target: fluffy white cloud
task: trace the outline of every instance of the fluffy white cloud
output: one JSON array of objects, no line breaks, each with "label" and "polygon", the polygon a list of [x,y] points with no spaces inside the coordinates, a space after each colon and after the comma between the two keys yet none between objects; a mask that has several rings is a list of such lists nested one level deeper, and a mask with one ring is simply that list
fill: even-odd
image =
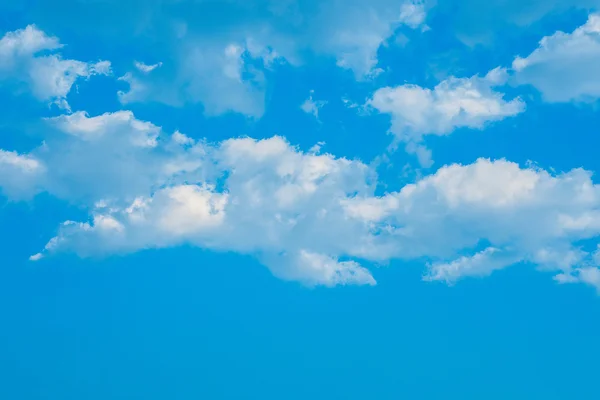
[{"label": "fluffy white cloud", "polygon": [[578,169],[557,176],[533,167],[523,169],[516,164],[501,160],[495,161],[481,159],[470,165],[449,165],[413,184],[379,198],[352,199],[348,204],[353,216],[371,224],[378,240],[389,240],[391,250],[390,257],[413,258],[439,258],[431,263],[426,279],[453,282],[466,276],[485,276],[495,270],[520,262],[529,262],[548,270],[559,271],[561,276],[577,277],[582,267],[595,264],[594,254],[581,248],[576,244],[582,240],[596,238],[600,231],[600,214],[597,210],[600,203],[600,187],[591,182],[591,173]]},{"label": "fluffy white cloud", "polygon": [[562,283],[584,283],[592,286],[596,288],[598,293],[600,294],[600,244],[596,250],[592,255],[590,260],[574,270],[571,274],[559,274],[554,277],[557,282]]},{"label": "fluffy white cloud", "polygon": [[287,254],[271,255],[263,258],[263,262],[268,265],[274,275],[289,280],[296,280],[304,282],[310,285],[323,285],[331,287],[337,285],[375,285],[376,283],[370,272],[355,261],[339,261],[337,258],[325,255],[313,253],[305,250],[292,254]]},{"label": "fluffy white cloud", "polygon": [[[336,58],[338,66],[351,70],[359,80],[368,79],[380,73],[382,69],[378,67],[378,51],[381,46],[400,26],[405,25],[414,29],[424,26],[426,15],[425,1],[417,0],[398,1],[394,0],[379,0],[367,2],[358,0],[344,1],[332,0],[324,3],[317,7],[315,14],[302,15],[307,21],[303,28],[312,30],[310,34],[305,33],[299,37],[306,38],[299,44],[321,53],[330,54]],[[293,38],[289,38],[289,42],[293,42]]]},{"label": "fluffy white cloud", "polygon": [[[136,69],[121,78],[129,84],[129,89],[118,93],[122,103],[156,101],[174,105],[192,102],[202,103],[207,114],[215,115],[233,111],[255,117],[263,115],[266,89],[265,73],[276,58],[294,65],[303,64],[307,52],[333,58],[340,67],[350,70],[358,79],[369,79],[379,73],[377,53],[382,44],[402,25],[417,28],[424,25],[426,7],[422,0],[379,0],[368,2],[360,0],[295,1],[265,0],[250,3],[236,0],[224,2],[185,2],[188,18],[169,18],[172,2],[166,2],[154,16],[154,4],[147,4],[144,19],[160,16],[160,21],[152,21],[166,30],[159,35],[170,48],[164,54],[165,64],[159,73],[152,65],[136,64]],[[199,28],[205,24],[190,23],[194,15],[201,16],[217,14],[223,17],[220,23],[225,29],[209,31]],[[151,78],[147,77],[152,68]]]},{"label": "fluffy white cloud", "polygon": [[600,80],[598,76],[598,68],[600,64],[600,15],[592,14],[584,25],[576,29],[571,33],[558,32],[541,40],[538,48],[526,57],[517,57],[514,61],[512,67],[515,72],[516,83],[533,85],[540,91],[544,99],[549,102],[592,101],[600,98]]},{"label": "fluffy white cloud", "polygon": [[521,113],[525,108],[525,104],[518,98],[505,101],[503,93],[495,91],[494,87],[504,85],[508,76],[505,70],[496,68],[483,77],[459,78],[452,77],[443,81],[432,89],[424,88],[416,85],[408,84],[395,87],[385,87],[377,90],[367,104],[382,113],[390,114],[392,121],[390,130],[398,140],[407,144],[407,150],[418,155],[420,161],[423,166],[432,166],[431,153],[421,144],[424,135],[448,135],[455,129],[463,127],[481,129],[489,122],[496,121]]},{"label": "fluffy white cloud", "polygon": [[34,96],[41,101],[51,101],[63,108],[69,108],[66,98],[76,80],[81,77],[88,78],[93,75],[102,74],[106,75],[110,73],[110,63],[106,61],[100,61],[96,63],[88,63],[75,60],[64,59],[58,54],[46,54],[54,52],[62,47],[58,39],[47,35],[32,24],[23,29],[6,33],[0,40],[0,80],[12,80],[28,86]]},{"label": "fluffy white cloud", "polygon": [[[164,181],[165,177],[174,179],[178,167],[176,158],[168,156],[169,148],[158,147],[158,138],[161,132],[160,128],[150,123],[136,120],[131,112],[122,111],[90,117],[82,112],[47,119],[48,133],[43,144],[28,154],[20,155],[9,152],[2,153],[0,182],[4,183],[8,180],[13,183],[5,186],[5,190],[15,191],[20,185],[23,196],[43,189],[59,197],[83,204],[93,204],[107,197],[127,202],[134,199],[138,193],[143,192]],[[169,163],[160,163],[163,158],[169,159]]]},{"label": "fluffy white cloud", "polygon": [[[369,273],[354,261],[338,261],[326,241],[335,244],[338,238],[349,235],[336,229],[322,234],[323,244],[313,244],[311,226],[340,218],[328,213],[338,198],[346,196],[345,191],[363,191],[369,170],[361,163],[313,153],[303,154],[278,137],[262,141],[244,138],[227,140],[217,145],[198,143],[178,132],[168,136],[153,124],[135,119],[131,113],[125,111],[92,117],[80,112],[47,120],[50,127],[56,131],[49,135],[44,145],[27,155],[5,154],[11,169],[1,168],[0,182],[11,189],[9,178],[19,183],[37,165],[49,166],[29,182],[31,186],[92,209],[92,220],[87,223],[65,223],[57,237],[48,244],[46,251],[71,250],[83,255],[111,252],[128,252],[143,248],[192,243],[203,247],[257,254],[281,277],[300,280],[308,284],[375,283]],[[226,174],[225,189],[216,190]],[[305,271],[299,266],[305,261],[311,267]],[[347,237],[358,245],[357,238]],[[41,258],[39,254],[32,256],[34,260]],[[15,163],[21,169],[15,172]]]},{"label": "fluffy white cloud", "polygon": [[482,251],[469,256],[464,256],[449,262],[443,262],[430,264],[428,273],[424,279],[430,281],[444,281],[449,284],[453,284],[457,280],[467,277],[480,277],[490,275],[493,271],[501,269],[521,261],[521,259],[513,255],[505,254],[500,250],[493,247],[489,247]]},{"label": "fluffy white cloud", "polygon": [[[382,2],[368,6],[361,4],[354,4],[346,9],[344,13],[333,18],[334,24],[324,29],[323,35],[312,44],[318,50],[332,54],[336,57],[338,66],[353,71],[357,79],[363,79],[375,76],[382,71],[377,65],[378,61],[377,52],[382,43],[393,34],[394,30],[406,19],[412,25],[415,18],[399,5],[395,11],[390,9],[390,5]],[[338,2],[331,2],[332,11],[327,10],[316,18],[331,18],[339,6]]]},{"label": "fluffy white cloud", "polygon": [[216,115],[230,111],[234,111],[254,117],[262,116],[265,104],[265,80],[263,71],[252,64],[251,60],[257,60],[261,63],[267,64],[271,61],[269,52],[253,54],[247,44],[229,43],[224,46],[214,48],[207,45],[197,44],[189,51],[183,74],[187,81],[187,96],[194,101],[198,101],[203,103],[205,111],[208,115]]},{"label": "fluffy white cloud", "polygon": [[577,274],[576,278],[578,282],[586,283],[595,287],[600,292],[600,269],[596,267],[587,267],[585,268],[581,268],[577,270]]},{"label": "fluffy white cloud", "polygon": [[600,187],[592,182],[590,173],[579,169],[556,175],[534,167],[525,168],[507,161],[481,159],[471,165],[449,165],[428,176],[382,196],[375,196],[376,177],[371,169],[359,161],[317,153],[318,149],[303,153],[280,137],[261,140],[240,137],[213,144],[193,140],[178,131],[170,135],[151,123],[137,120],[129,111],[90,117],[81,112],[47,120],[55,130],[41,147],[24,156],[2,151],[0,159],[0,182],[8,194],[27,194],[27,185],[90,208],[90,221],[64,223],[42,252],[32,256],[32,261],[54,252],[71,251],[83,256],[131,252],[146,248],[173,246],[186,243],[218,251],[232,251],[255,255],[279,277],[303,282],[309,285],[370,284],[376,283],[364,265],[398,259],[427,260],[429,267],[425,279],[453,283],[465,277],[483,276],[516,263],[529,263],[556,274],[557,282],[582,282],[598,287],[596,271],[598,254],[577,244],[584,240],[597,238],[600,232]]}]

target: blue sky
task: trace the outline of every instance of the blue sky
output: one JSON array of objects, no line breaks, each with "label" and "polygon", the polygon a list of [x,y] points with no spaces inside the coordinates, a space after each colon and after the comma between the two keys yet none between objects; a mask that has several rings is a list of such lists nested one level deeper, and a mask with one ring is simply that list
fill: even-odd
[{"label": "blue sky", "polygon": [[600,325],[600,188],[597,178],[600,27],[599,0],[508,1],[442,0],[255,0],[131,0],[0,1],[0,244],[0,398],[15,399],[399,399],[596,399]]}]

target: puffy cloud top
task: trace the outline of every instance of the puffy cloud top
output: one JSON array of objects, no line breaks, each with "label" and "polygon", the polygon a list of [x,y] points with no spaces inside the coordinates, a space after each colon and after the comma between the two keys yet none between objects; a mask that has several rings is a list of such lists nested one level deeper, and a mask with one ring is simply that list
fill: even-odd
[{"label": "puffy cloud top", "polygon": [[517,57],[513,62],[512,67],[515,72],[516,81],[521,84],[531,84],[540,91],[544,99],[549,102],[592,101],[600,98],[600,81],[596,78],[600,67],[600,14],[591,14],[586,23],[570,33],[557,32],[550,36],[544,37],[539,43],[539,47],[526,57]]},{"label": "puffy cloud top", "polygon": [[106,75],[110,73],[110,61],[101,61],[94,63],[88,63],[75,60],[64,59],[58,54],[51,54],[62,47],[58,38],[49,36],[34,25],[30,25],[23,29],[6,33],[0,40],[0,80],[8,81],[13,80],[27,85],[35,97],[42,101],[50,101],[65,109],[69,109],[66,98],[76,80],[81,77],[87,78],[99,74]]},{"label": "puffy cloud top", "polygon": [[432,89],[425,88],[412,84],[377,89],[367,104],[381,112],[391,115],[392,122],[391,131],[400,141],[408,143],[407,150],[417,153],[422,165],[428,167],[432,164],[431,153],[419,144],[425,135],[448,135],[455,129],[462,127],[480,129],[487,123],[516,115],[524,111],[526,105],[518,98],[505,101],[503,93],[497,92],[492,88],[505,84],[508,75],[504,69],[496,68],[483,77],[459,78],[452,77],[441,82]]}]

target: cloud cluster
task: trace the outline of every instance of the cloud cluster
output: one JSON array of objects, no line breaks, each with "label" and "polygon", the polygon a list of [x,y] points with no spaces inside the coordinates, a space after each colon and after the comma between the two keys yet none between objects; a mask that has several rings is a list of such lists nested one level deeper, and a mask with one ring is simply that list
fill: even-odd
[{"label": "cloud cluster", "polygon": [[90,63],[67,59],[63,59],[59,54],[54,53],[63,46],[57,38],[49,36],[32,24],[23,29],[6,33],[0,40],[0,81],[16,82],[25,85],[38,100],[52,102],[65,109],[69,109],[66,98],[72,87],[78,78],[87,78],[99,74],[106,75],[110,73],[110,63],[106,61]]},{"label": "cloud cluster", "polygon": [[[135,119],[130,112],[120,112],[92,117],[79,113],[48,119],[48,126],[55,130],[41,147],[26,155],[13,155],[44,167],[34,186],[67,200],[83,204],[93,209],[90,223],[67,223],[61,229],[58,237],[49,243],[47,250],[72,250],[82,255],[135,251],[139,249],[189,243],[208,248],[237,251],[258,255],[282,277],[301,280],[310,284],[373,283],[371,275],[354,262],[337,260],[329,251],[335,247],[360,244],[357,238],[335,226],[342,215],[337,200],[367,189],[370,171],[363,163],[312,153],[302,153],[279,137],[258,141],[246,138],[232,139],[213,145],[197,142],[178,132],[168,136],[153,124]],[[303,277],[300,260],[306,260],[313,267]],[[275,259],[290,263],[290,270],[273,265]],[[320,244],[314,242],[315,229],[320,229]],[[337,243],[345,236],[348,244]]]},{"label": "cloud cluster", "polygon": [[[79,0],[77,7],[63,7],[63,13],[55,19],[65,18],[78,32],[96,37],[109,35],[111,40],[140,42],[156,51],[169,67],[162,72],[163,78],[148,79],[144,76],[148,71],[137,68],[124,78],[132,87],[120,95],[123,103],[157,101],[173,104],[200,102],[206,106],[208,113],[218,114],[231,111],[257,116],[262,115],[264,105],[254,105],[264,101],[265,84],[261,67],[256,67],[254,61],[262,62],[246,43],[253,41],[260,43],[263,48],[274,49],[281,58],[292,64],[302,64],[307,52],[333,58],[338,65],[351,71],[359,79],[367,79],[381,72],[382,66],[378,65],[378,49],[402,26],[414,29],[425,29],[428,13],[444,13],[462,39],[471,43],[485,41],[501,20],[516,26],[525,26],[554,11],[563,11],[572,7],[587,9],[599,6],[598,0],[534,0],[525,7],[517,0],[491,2],[446,0],[377,0],[366,2],[362,0],[303,0],[260,0],[251,2],[236,0],[213,2],[186,0],[163,0],[145,2],[142,13],[138,6],[112,0],[90,2]],[[225,55],[230,45],[240,49],[242,54],[252,53],[251,62],[242,61],[242,79],[221,72],[228,66],[240,63],[240,57]],[[198,24],[193,22],[208,15],[219,15],[219,29],[210,23]],[[79,64],[70,66],[71,75],[92,73]],[[43,15],[52,15],[50,4],[40,3],[35,9]],[[108,29],[98,26],[97,21],[104,21],[109,17],[116,22]],[[116,4],[121,8],[121,13],[114,14]],[[223,96],[232,90],[235,96]]]},{"label": "cloud cluster", "polygon": [[391,131],[399,141],[407,144],[407,151],[416,153],[422,166],[429,167],[433,164],[430,151],[421,144],[425,135],[446,135],[458,128],[468,128],[481,129],[488,123],[516,115],[524,111],[526,105],[518,98],[505,101],[503,93],[495,91],[494,87],[504,85],[507,79],[507,73],[504,69],[496,68],[483,77],[459,78],[451,77],[441,82],[432,89],[424,88],[417,85],[407,84],[394,87],[379,88],[368,101],[366,105],[391,116]]},{"label": "cloud cluster", "polygon": [[89,221],[66,221],[41,253],[31,257],[36,260],[49,253],[65,251],[87,256],[132,252],[142,249],[190,244],[208,249],[254,254],[279,277],[301,281],[309,285],[374,284],[373,276],[364,266],[396,259],[421,260],[429,265],[425,279],[453,283],[467,276],[483,276],[517,263],[531,263],[556,274],[558,282],[584,282],[595,285],[596,254],[578,243],[600,235],[600,187],[592,182],[590,173],[579,168],[557,176],[534,167],[523,167],[507,161],[481,159],[470,165],[448,164],[431,175],[382,196],[375,196],[376,174],[362,162],[297,149],[279,136],[268,139],[232,138],[219,143],[197,142],[179,132],[168,134],[154,124],[136,119],[129,111],[91,117],[80,113],[48,119],[48,124],[55,129],[43,146],[26,155],[2,152],[0,180],[4,186],[8,178],[29,177],[24,182],[62,198],[86,205],[91,211]]},{"label": "cloud cluster", "polygon": [[471,165],[449,165],[413,184],[379,198],[353,199],[350,203],[354,215],[386,232],[385,236],[394,238],[396,256],[405,258],[438,257],[436,261],[431,262],[427,279],[452,283],[466,276],[485,276],[495,270],[520,262],[529,262],[551,271],[558,271],[567,276],[576,276],[584,266],[596,267],[596,260],[591,252],[578,245],[582,240],[595,238],[600,231],[600,187],[592,182],[590,173],[579,168],[557,176],[533,167],[521,168],[517,164],[502,160],[493,161],[482,159]]},{"label": "cloud cluster", "polygon": [[367,102],[368,106],[391,116],[391,132],[395,135],[397,142],[405,143],[407,152],[416,154],[422,167],[430,167],[433,163],[431,151],[423,144],[423,137],[429,135],[447,135],[459,128],[482,129],[489,123],[519,114],[525,110],[525,104],[519,97],[508,100],[496,89],[506,84],[510,78],[516,85],[532,85],[541,92],[544,100],[549,102],[594,101],[600,97],[600,82],[597,78],[597,68],[600,64],[600,14],[591,14],[585,24],[570,33],[558,32],[541,40],[538,48],[526,57],[515,57],[510,71],[500,67],[490,71],[483,77],[459,78],[451,77],[441,82],[432,89],[425,88],[412,84],[406,84],[394,87],[384,87],[377,90]]},{"label": "cloud cluster", "polygon": [[[339,66],[352,72],[358,81],[369,79],[383,71],[378,65],[378,49],[401,26],[417,29],[424,26],[426,4],[421,0],[380,0],[365,2],[361,0],[296,1],[264,0],[252,3],[230,0],[226,2],[185,2],[187,16],[174,18],[179,2],[163,2],[160,13],[160,21],[154,21],[153,26],[161,26],[164,31],[160,33],[161,43],[168,43],[168,49],[162,49],[165,61],[159,71],[156,65],[136,64],[136,68],[120,78],[130,86],[118,95],[123,104],[138,102],[163,102],[169,104],[202,103],[208,116],[233,112],[241,113],[252,117],[261,117],[264,112],[266,86],[265,75],[278,61],[300,66],[307,59],[306,55],[311,54],[329,58]],[[206,15],[219,14],[223,28],[209,34],[190,21],[194,15]],[[148,4],[146,18],[152,18],[155,4]]]},{"label": "cloud cluster", "polygon": [[[180,132],[167,132],[151,122],[137,119],[130,110],[94,115],[68,110],[67,96],[77,79],[110,72],[110,63],[66,60],[56,53],[63,45],[32,25],[0,38],[0,79],[26,85],[38,100],[54,102],[70,113],[47,119],[45,142],[25,155],[0,149],[0,189],[11,199],[27,199],[43,191],[90,210],[88,221],[65,221],[42,251],[30,257],[34,262],[56,252],[72,252],[85,257],[189,244],[203,248],[254,255],[277,276],[311,285],[376,284],[368,267],[393,260],[421,260],[427,267],[424,279],[452,284],[467,277],[481,277],[515,264],[531,264],[554,275],[559,283],[584,283],[600,289],[600,255],[596,239],[600,233],[600,186],[593,183],[590,172],[579,169],[557,174],[532,166],[522,166],[506,160],[480,159],[469,165],[451,164],[385,195],[377,195],[378,177],[364,162],[320,153],[320,144],[305,152],[278,136],[265,139],[233,138],[216,143],[195,140]],[[319,6],[309,4],[301,10],[295,1],[275,5],[267,0],[269,16],[278,15],[289,30],[278,24],[249,25],[210,42],[198,34],[181,42],[181,59],[174,77],[168,74],[170,65],[134,63],[135,69],[119,79],[129,84],[129,90],[118,93],[121,104],[143,101],[201,102],[208,116],[233,111],[260,118],[264,110],[265,74],[279,60],[299,64],[303,48],[334,57],[338,65],[351,70],[359,80],[378,73],[377,50],[398,26],[424,27],[427,2],[379,0],[372,3],[331,0]],[[457,128],[483,129],[487,124],[522,113],[526,107],[520,98],[506,99],[500,88],[508,81],[508,71],[499,67],[482,76],[446,79],[431,89],[409,84],[377,89],[366,106],[391,116],[391,133],[428,168],[433,163],[424,141],[427,135],[447,135]],[[543,39],[533,54],[515,60],[511,70],[517,83],[535,85],[548,101],[588,100],[599,97],[592,70],[597,60],[600,17],[592,14],[586,24],[569,34],[559,32]],[[311,96],[300,108],[318,117],[319,104]],[[187,37],[187,29],[180,29],[179,38]],[[346,13],[336,13],[344,5]]]}]

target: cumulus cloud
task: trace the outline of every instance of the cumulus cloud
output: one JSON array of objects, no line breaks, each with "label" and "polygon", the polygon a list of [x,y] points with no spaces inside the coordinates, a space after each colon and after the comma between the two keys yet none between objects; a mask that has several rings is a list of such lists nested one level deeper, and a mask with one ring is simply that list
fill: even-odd
[{"label": "cumulus cloud", "polygon": [[600,214],[597,210],[600,198],[599,186],[592,183],[590,173],[580,169],[557,175],[533,167],[521,168],[517,164],[502,160],[493,161],[481,159],[470,165],[449,165],[415,183],[403,187],[400,191],[377,198],[354,198],[347,203],[353,216],[371,224],[378,240],[390,240],[392,256],[404,258],[435,257],[440,259],[431,263],[426,279],[453,282],[468,276],[486,276],[494,271],[519,262],[531,263],[550,271],[559,271],[560,276],[577,277],[581,267],[594,262],[594,253],[577,245],[581,240],[597,238],[600,227]]},{"label": "cumulus cloud", "polygon": [[169,134],[150,122],[140,121],[127,111],[93,116],[76,113],[46,120],[53,131],[42,146],[28,154],[0,153],[0,182],[8,195],[28,193],[26,185],[89,208],[90,220],[62,223],[57,234],[32,261],[57,252],[72,252],[86,257],[179,245],[185,243],[218,251],[233,251],[257,256],[275,275],[310,285],[376,284],[367,266],[396,259],[425,261],[429,265],[424,279],[454,283],[466,277],[482,277],[514,264],[528,263],[554,273],[560,283],[582,282],[596,287],[597,253],[578,244],[587,239],[594,241],[600,233],[600,187],[592,182],[590,172],[578,169],[557,175],[535,167],[523,167],[509,161],[481,159],[470,165],[451,164],[441,168],[433,174],[382,196],[376,196],[377,176],[363,162],[318,153],[318,148],[305,153],[278,136],[267,139],[235,138],[216,143],[193,140],[180,132]]},{"label": "cumulus cloud", "polygon": [[[154,57],[166,63],[147,64],[140,61],[134,62],[134,68],[120,78],[129,87],[117,93],[122,104],[138,102],[160,102],[175,106],[191,103],[202,103],[208,116],[234,112],[257,118],[264,113],[266,86],[265,74],[272,66],[274,59],[284,60],[293,65],[301,65],[310,53],[329,58],[341,67],[350,71],[359,79],[369,79],[383,70],[378,67],[377,49],[402,25],[415,28],[424,26],[426,5],[422,0],[379,0],[368,2],[359,0],[295,1],[265,0],[250,2],[231,0],[220,2],[186,1],[186,14],[182,16],[179,1],[148,1],[141,14],[139,7],[112,0],[87,3],[83,15],[78,7],[65,8],[61,16],[71,24],[76,23],[78,33],[96,38],[100,35],[114,34],[113,40],[136,37],[134,42],[155,50]],[[47,36],[32,25],[22,32],[34,31],[43,47],[33,48],[27,57],[32,59],[31,74],[18,68],[11,68],[11,76],[18,72],[21,80],[31,83],[37,97],[55,102],[65,108],[69,108],[65,99],[76,79],[109,71],[109,63],[92,64],[62,59],[58,54],[41,56],[37,51],[54,52],[62,47],[57,38]],[[111,30],[100,29],[96,21],[109,19],[98,16],[113,9],[111,2],[120,7],[121,14],[110,12]],[[221,15],[220,29],[209,29],[210,24],[191,23],[207,15]],[[52,12],[42,3],[35,6],[41,14]]]},{"label": "cumulus cloud", "polygon": [[585,101],[594,101],[600,97],[600,79],[598,79],[598,70],[600,66],[600,14],[591,14],[586,23],[570,33],[558,32],[550,36],[544,37],[539,43],[539,47],[526,57],[517,57],[513,62],[512,66],[517,84],[531,84],[540,91],[545,101],[552,102]]},{"label": "cumulus cloud", "polygon": [[417,85],[407,84],[395,87],[385,87],[377,90],[366,104],[380,112],[391,115],[391,131],[400,142],[407,143],[407,151],[417,154],[422,165],[428,167],[432,165],[431,154],[421,143],[425,135],[448,135],[456,128],[466,128],[481,129],[488,123],[519,114],[525,109],[525,104],[518,98],[506,100],[503,93],[494,90],[495,87],[505,84],[507,77],[506,69],[496,68],[482,77],[459,78],[451,77],[443,81],[432,89],[424,88]]},{"label": "cumulus cloud", "polygon": [[94,63],[88,63],[75,60],[64,59],[58,54],[52,54],[63,46],[56,37],[51,37],[33,25],[26,26],[26,28],[6,33],[0,40],[0,81],[13,81],[26,85],[37,99],[55,103],[62,108],[69,109],[66,98],[77,79],[82,78],[88,78],[94,75],[106,75],[110,73],[110,64],[107,60]]},{"label": "cumulus cloud", "polygon": [[[303,154],[279,137],[261,141],[244,138],[228,140],[214,145],[197,142],[179,132],[169,135],[153,124],[138,120],[129,112],[121,111],[91,117],[81,112],[48,119],[47,123],[52,130],[44,144],[25,156],[6,152],[10,169],[0,168],[0,182],[24,182],[22,178],[37,164],[48,166],[29,184],[63,199],[89,207],[92,212],[90,221],[81,223],[67,222],[42,253],[34,255],[32,260],[40,259],[44,253],[55,251],[74,251],[82,255],[130,252],[149,247],[161,247],[187,243],[218,250],[232,250],[257,255],[281,277],[300,280],[308,284],[374,283],[370,274],[355,261],[339,261],[328,246],[311,243],[311,226],[335,217],[328,214],[328,203],[333,203],[347,191],[361,191],[369,171],[362,163],[314,153]],[[335,230],[322,235],[322,239],[336,242]],[[311,265],[305,276],[300,266],[303,261]],[[289,275],[285,267],[281,263],[289,263]],[[337,232],[340,238],[347,233]],[[14,163],[21,168],[16,172]]]},{"label": "cumulus cloud", "polygon": [[[47,119],[47,134],[43,143],[28,154],[2,152],[2,174],[0,180],[3,184],[8,180],[14,183],[5,187],[6,190],[15,191],[15,185],[28,186],[24,183],[29,182],[31,187],[47,191],[58,197],[82,204],[93,204],[106,197],[126,200],[134,199],[138,192],[147,190],[160,181],[162,176],[172,176],[176,167],[174,158],[169,165],[170,171],[162,171],[160,166],[154,163],[165,157],[163,148],[158,148],[158,138],[161,132],[160,128],[148,122],[139,121],[127,110],[90,117],[84,111]],[[35,194],[36,190],[28,190],[22,195]]]}]

